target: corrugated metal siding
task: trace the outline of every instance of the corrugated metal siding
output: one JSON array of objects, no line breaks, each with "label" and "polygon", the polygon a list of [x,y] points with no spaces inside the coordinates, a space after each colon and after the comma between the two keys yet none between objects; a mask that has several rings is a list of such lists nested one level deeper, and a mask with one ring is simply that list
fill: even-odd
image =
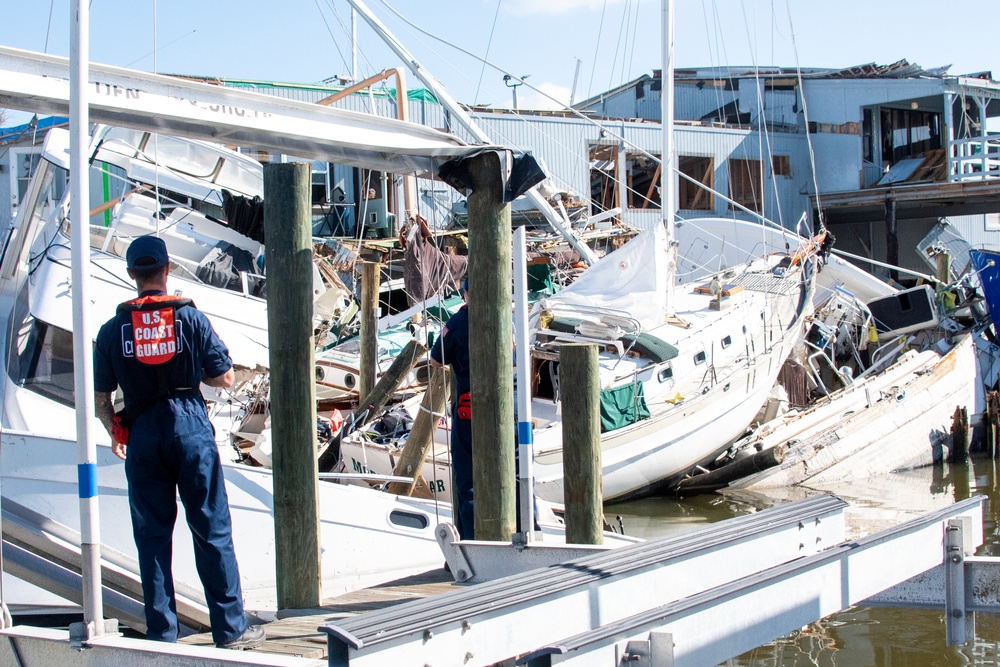
[{"label": "corrugated metal siding", "polygon": [[[692,85],[675,85],[675,109],[674,113],[675,119],[697,121],[706,115],[722,107],[736,99],[738,95],[737,91],[728,91],[715,87],[706,87],[700,90]],[[660,93],[655,93],[658,99]]]},{"label": "corrugated metal siding", "polygon": [[973,248],[984,248],[994,250],[1000,250],[1000,214],[986,214],[982,215],[956,216],[948,218],[949,223],[958,231]]}]

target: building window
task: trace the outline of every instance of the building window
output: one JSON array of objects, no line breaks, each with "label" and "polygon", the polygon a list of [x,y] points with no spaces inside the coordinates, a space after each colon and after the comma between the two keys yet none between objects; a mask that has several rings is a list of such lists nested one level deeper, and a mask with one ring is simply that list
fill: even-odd
[{"label": "building window", "polygon": [[779,177],[791,177],[790,156],[784,155],[772,155],[772,168],[774,176]]},{"label": "building window", "polygon": [[[750,210],[759,213],[763,211],[761,203],[763,188],[761,165],[760,160],[730,158],[728,162],[729,184],[729,195],[732,200]],[[731,203],[730,208],[734,208]]]},{"label": "building window", "polygon": [[[684,210],[714,210],[714,205],[713,191],[714,187],[714,159],[710,157],[685,156],[681,154],[678,158],[678,168],[681,175],[678,180],[678,208]],[[688,180],[684,175],[694,179],[695,183]]]},{"label": "building window", "polygon": [[941,123],[940,114],[907,109],[893,109],[881,108],[881,136],[883,165],[892,165],[904,159],[920,155],[930,150],[941,148],[940,127]]},{"label": "building window", "polygon": [[591,194],[591,214],[596,215],[619,206],[618,200],[617,175],[618,145],[600,144],[602,145],[592,145],[589,150]]},{"label": "building window", "polygon": [[660,167],[659,156],[651,157],[643,153],[626,153],[626,167],[628,202],[629,208],[642,209],[660,209],[660,193],[659,188],[661,171]]}]

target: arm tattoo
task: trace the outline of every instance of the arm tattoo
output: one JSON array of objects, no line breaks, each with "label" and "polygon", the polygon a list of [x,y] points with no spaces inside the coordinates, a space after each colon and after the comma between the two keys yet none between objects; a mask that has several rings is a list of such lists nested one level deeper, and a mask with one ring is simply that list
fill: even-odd
[{"label": "arm tattoo", "polygon": [[111,392],[94,392],[95,404],[95,414],[104,426],[110,436],[112,425],[112,419],[115,413]]}]

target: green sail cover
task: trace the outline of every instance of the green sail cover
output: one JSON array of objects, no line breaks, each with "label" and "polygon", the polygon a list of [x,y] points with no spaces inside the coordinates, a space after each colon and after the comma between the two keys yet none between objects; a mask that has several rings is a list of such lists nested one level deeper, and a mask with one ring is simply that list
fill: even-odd
[{"label": "green sail cover", "polygon": [[600,391],[600,407],[601,433],[612,431],[650,417],[650,413],[644,397],[643,387],[640,382],[612,389],[605,389]]}]

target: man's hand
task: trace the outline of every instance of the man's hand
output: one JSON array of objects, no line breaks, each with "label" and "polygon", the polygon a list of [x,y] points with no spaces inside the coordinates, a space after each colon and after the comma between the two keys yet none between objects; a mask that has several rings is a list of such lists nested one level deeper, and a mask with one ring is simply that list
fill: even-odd
[{"label": "man's hand", "polygon": [[127,445],[114,440],[112,440],[112,451],[116,456],[122,460],[126,460],[126,451]]}]

